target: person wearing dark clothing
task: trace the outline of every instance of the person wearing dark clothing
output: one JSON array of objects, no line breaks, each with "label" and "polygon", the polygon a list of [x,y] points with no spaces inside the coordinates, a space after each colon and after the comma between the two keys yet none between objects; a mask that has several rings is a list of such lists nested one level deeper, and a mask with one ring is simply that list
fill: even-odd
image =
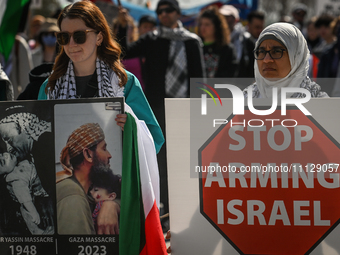
[{"label": "person wearing dark clothing", "polygon": [[336,21],[333,16],[326,14],[322,14],[324,15],[319,16],[317,20],[315,22],[315,26],[319,32],[320,36],[322,40],[321,42],[318,46],[314,47],[313,52],[319,59],[321,59],[322,55],[326,53],[327,51],[333,47],[336,42],[336,37],[334,29],[336,24]]},{"label": "person wearing dark clothing", "polygon": [[256,39],[251,36],[247,31],[244,35],[243,47],[242,52],[242,57],[239,64],[238,72],[237,77],[242,78],[253,78],[254,76],[254,60],[255,62],[253,51],[255,46],[256,40]]},{"label": "person wearing dark clothing", "polygon": [[244,38],[243,42],[242,55],[240,62],[238,74],[237,76],[240,78],[254,78],[254,64],[255,60],[253,52],[255,48],[255,44],[260,34],[264,28],[264,20],[265,18],[264,13],[257,11],[253,11],[248,14],[247,18],[248,22],[248,31],[244,33]]},{"label": "person wearing dark clothing", "polygon": [[318,17],[312,17],[307,23],[306,28],[307,26],[307,30],[306,39],[308,47],[311,53],[314,53],[314,48],[318,47],[322,41],[318,30],[315,26],[315,25],[317,18]]},{"label": "person wearing dark clothing", "polygon": [[[140,39],[126,47],[126,40],[120,40],[121,33],[117,34],[118,40],[125,51],[125,58],[132,58],[140,56],[144,56],[145,60],[144,64],[145,68],[145,76],[143,77],[145,84],[145,93],[150,104],[153,110],[159,107],[163,107],[164,102],[164,98],[183,97],[189,97],[189,86],[190,78],[204,77],[204,68],[202,53],[202,47],[201,40],[194,34],[183,28],[182,24],[178,20],[178,29],[173,29],[162,26],[156,30],[148,33],[139,38]],[[170,56],[170,48],[174,43],[172,42],[182,42],[184,46],[184,56],[186,64],[185,73],[181,73],[180,77],[167,78],[166,76],[170,73],[169,68],[173,66],[174,56]],[[169,91],[167,88],[167,79],[171,81],[179,80],[182,84],[173,84],[173,90],[171,90],[171,84],[169,84]],[[163,11],[159,16],[163,15]],[[175,52],[179,53],[176,49]]]},{"label": "person wearing dark clothing", "polygon": [[207,78],[230,77],[234,77],[236,69],[237,64],[235,63],[235,59],[236,59],[234,50],[231,46],[227,45],[220,47],[215,43],[204,43],[203,51],[206,68]]},{"label": "person wearing dark clothing", "polygon": [[46,63],[38,66],[31,70],[29,74],[29,78],[30,82],[26,87],[24,91],[18,96],[17,100],[37,100],[38,98],[39,91],[40,87],[43,83],[50,75],[52,70],[53,64],[54,63]]},{"label": "person wearing dark clothing", "polygon": [[334,42],[330,45],[331,47],[329,48],[321,55],[319,64],[318,65],[318,69],[317,78],[333,78],[337,77],[338,73],[338,69],[340,56],[340,39],[339,41],[340,31],[339,26],[340,22],[340,18],[338,18],[334,20],[330,26],[332,27],[332,34],[334,37]]},{"label": "person wearing dark clothing", "polygon": [[3,70],[1,64],[0,65],[0,101],[13,101],[14,97],[13,86],[11,82],[6,74]]},{"label": "person wearing dark clothing", "polygon": [[318,67],[318,71],[317,76],[319,78],[332,78],[336,77],[338,69],[339,58],[339,54],[338,43],[334,44],[332,48],[328,49],[321,57]]},{"label": "person wearing dark clothing", "polygon": [[[189,97],[189,90],[190,78],[194,78],[205,77],[205,71],[202,50],[202,42],[198,36],[183,28],[182,24],[179,20],[180,14],[180,9],[177,0],[160,0],[157,5],[156,11],[160,24],[159,28],[142,36],[135,42],[127,46],[126,41],[122,38],[122,34],[118,30],[117,38],[125,52],[125,58],[145,57],[143,78],[145,86],[144,92],[157,119],[164,133],[165,133],[165,115],[164,98],[184,98]],[[161,203],[163,203],[163,213],[168,212],[167,164],[166,161],[166,146],[164,145],[158,155],[158,161],[160,173],[161,195]],[[122,9],[120,12],[121,17],[126,17],[126,10]]]},{"label": "person wearing dark clothing", "polygon": [[[147,33],[154,30],[156,28],[157,22],[155,18],[149,15],[143,15],[140,19],[138,25],[138,34],[137,32],[137,28],[134,21],[133,17],[126,12],[126,16],[122,17],[122,15],[117,18],[113,20],[112,28],[114,35],[119,34],[117,38],[123,38],[125,46],[130,44],[138,40],[138,38]],[[145,69],[144,65],[145,59],[143,56],[140,56],[135,58],[124,59],[122,62],[124,68],[132,73],[137,77],[140,82],[143,89],[143,91],[145,86],[144,83]]]},{"label": "person wearing dark clothing", "polygon": [[207,78],[222,77],[234,77],[237,65],[236,62],[236,54],[233,47],[230,44],[230,34],[227,22],[223,16],[215,6],[212,6],[205,10],[200,14],[199,21],[199,25],[198,34],[202,39],[204,44],[203,49]]}]

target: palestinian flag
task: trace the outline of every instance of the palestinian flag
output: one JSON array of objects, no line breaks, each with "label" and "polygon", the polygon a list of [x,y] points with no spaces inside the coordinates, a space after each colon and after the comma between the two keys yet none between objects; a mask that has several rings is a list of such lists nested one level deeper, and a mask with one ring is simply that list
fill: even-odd
[{"label": "palestinian flag", "polygon": [[152,137],[147,128],[144,122],[137,120],[137,123],[133,116],[129,114],[124,128],[123,147],[123,159],[122,182],[120,221],[119,248],[119,254],[126,255],[135,255],[139,254],[148,255],[158,255],[167,254],[165,242],[160,222],[158,206],[159,204],[159,176],[155,149]]},{"label": "palestinian flag", "polygon": [[20,22],[23,12],[25,5],[31,0],[1,0],[0,3],[0,51],[7,61],[15,41],[15,36],[17,33]]}]

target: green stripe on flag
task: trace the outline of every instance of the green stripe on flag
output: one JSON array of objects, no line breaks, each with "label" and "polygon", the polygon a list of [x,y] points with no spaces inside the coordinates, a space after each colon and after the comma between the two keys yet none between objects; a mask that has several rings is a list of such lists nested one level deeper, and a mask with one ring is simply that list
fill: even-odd
[{"label": "green stripe on flag", "polygon": [[119,240],[119,254],[130,255],[135,255],[140,253],[145,244],[145,219],[141,189],[139,164],[138,153],[137,126],[133,117],[129,114],[127,114],[127,120],[124,127],[123,146],[122,184],[121,195],[120,227]]},{"label": "green stripe on flag", "polygon": [[14,46],[15,36],[18,30],[19,25],[22,14],[23,7],[30,1],[28,0],[8,0],[6,9],[3,18],[1,22],[0,31],[0,51],[3,55],[4,56],[6,61],[7,61],[12,50],[13,44]]}]

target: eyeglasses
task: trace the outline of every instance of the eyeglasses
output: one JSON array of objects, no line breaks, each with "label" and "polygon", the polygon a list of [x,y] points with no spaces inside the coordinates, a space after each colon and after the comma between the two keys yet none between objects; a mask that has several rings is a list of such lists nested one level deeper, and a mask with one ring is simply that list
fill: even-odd
[{"label": "eyeglasses", "polygon": [[92,32],[96,32],[97,34],[97,31],[91,30],[84,30],[82,31],[76,31],[72,33],[66,32],[56,32],[56,35],[58,44],[63,45],[67,45],[69,42],[72,35],[73,37],[73,39],[76,44],[82,44],[86,42],[86,37],[87,33]]},{"label": "eyeglasses", "polygon": [[160,9],[159,8],[156,12],[158,16],[159,15],[163,13],[163,12],[167,13],[171,13],[175,11],[176,9],[172,7],[168,7]]},{"label": "eyeglasses", "polygon": [[288,51],[286,49],[282,49],[276,48],[278,49],[272,49],[268,51],[260,49],[261,50],[254,50],[254,56],[256,60],[263,60],[265,57],[268,52],[269,54],[269,56],[273,59],[278,59],[282,58],[283,54],[284,51]]}]

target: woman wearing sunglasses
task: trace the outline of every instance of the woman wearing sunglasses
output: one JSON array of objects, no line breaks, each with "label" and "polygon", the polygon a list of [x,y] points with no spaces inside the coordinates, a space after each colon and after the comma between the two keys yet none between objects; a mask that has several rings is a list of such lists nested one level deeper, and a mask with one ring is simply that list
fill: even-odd
[{"label": "woman wearing sunglasses", "polygon": [[[69,5],[63,9],[58,19],[58,24],[60,32],[56,33],[57,41],[61,48],[59,53],[56,58],[52,73],[48,80],[44,82],[40,89],[38,99],[67,99],[101,97],[116,97],[125,96],[125,101],[132,109],[138,118],[145,121],[153,137],[157,153],[164,142],[164,137],[156,119],[143,93],[139,82],[134,75],[123,69],[120,60],[121,49],[112,36],[110,28],[104,16],[97,6],[89,1],[81,1],[73,4]],[[126,119],[126,114],[118,114],[116,120],[118,125],[124,126]]]},{"label": "woman wearing sunglasses", "polygon": [[[254,55],[256,60],[254,65],[255,73],[255,83],[251,85],[253,98],[272,98],[272,90],[275,86],[278,90],[278,97],[281,93],[281,88],[286,87],[298,87],[306,89],[310,91],[312,97],[328,97],[327,93],[320,91],[320,86],[311,80],[307,75],[309,67],[309,52],[306,40],[298,28],[291,24],[287,23],[275,23],[263,29],[255,45]],[[303,93],[294,93],[290,97],[304,97]],[[245,97],[248,97],[248,87],[244,91]]]},{"label": "woman wearing sunglasses", "polygon": [[[121,49],[111,35],[110,28],[104,16],[99,9],[99,8],[89,1],[79,1],[64,8],[61,13],[58,19],[58,25],[60,32],[56,33],[57,41],[60,46],[60,51],[56,58],[52,73],[48,80],[44,82],[40,89],[38,99],[69,99],[99,97],[120,97],[124,95],[127,109],[131,108],[134,113],[140,120],[144,120],[148,127],[153,138],[157,153],[164,142],[164,137],[156,119],[142,91],[140,84],[134,75],[124,70],[121,64],[120,59]],[[97,234],[117,234],[118,224],[117,213],[120,209],[119,205],[113,201],[109,201],[103,204],[103,206],[99,215]],[[118,114],[116,118],[117,124],[123,128],[125,124],[127,116],[126,114]]]}]

